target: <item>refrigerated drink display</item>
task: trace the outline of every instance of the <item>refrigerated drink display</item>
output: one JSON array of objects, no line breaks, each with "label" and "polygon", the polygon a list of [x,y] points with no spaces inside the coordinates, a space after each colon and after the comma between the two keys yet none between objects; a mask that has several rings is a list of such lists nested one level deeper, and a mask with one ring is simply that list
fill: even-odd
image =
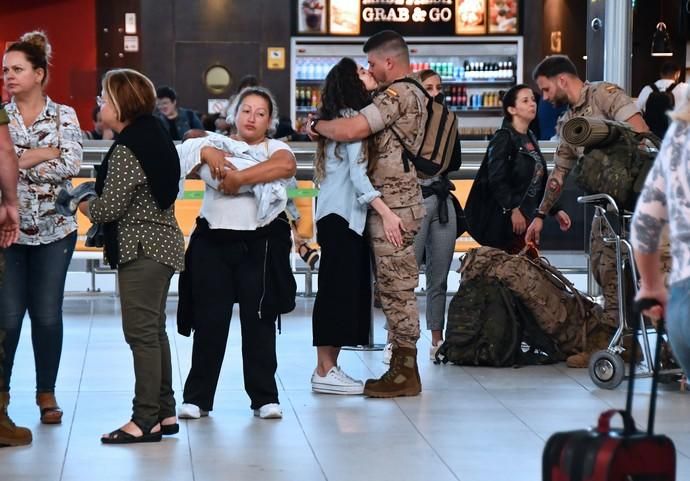
[{"label": "refrigerated drink display", "polygon": [[[522,79],[522,37],[485,37],[478,39],[437,37],[432,39],[416,38],[407,39],[410,50],[410,66],[412,71],[433,70],[441,77],[447,106],[459,113],[461,130],[491,129],[500,125],[502,112],[500,99],[508,89]],[[365,39],[309,38],[293,38],[292,50],[293,120],[295,127],[306,125],[309,114],[317,110],[320,100],[320,91],[323,81],[330,70],[343,56],[349,56],[361,65],[367,67],[367,60],[361,49]]]}]

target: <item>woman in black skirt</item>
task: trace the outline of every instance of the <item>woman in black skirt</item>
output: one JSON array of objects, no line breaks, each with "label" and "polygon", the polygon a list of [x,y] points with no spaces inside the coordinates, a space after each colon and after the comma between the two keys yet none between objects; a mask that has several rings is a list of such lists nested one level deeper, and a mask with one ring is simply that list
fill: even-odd
[{"label": "woman in black skirt", "polygon": [[[369,244],[363,236],[369,205],[382,216],[386,226],[393,230],[401,229],[402,221],[384,203],[368,178],[367,173],[373,166],[367,161],[372,157],[372,142],[364,141],[346,143],[320,138],[317,150],[315,168],[315,177],[320,189],[316,211],[317,239],[321,249],[318,289],[313,312],[313,343],[317,348],[317,366],[311,378],[312,388],[315,392],[337,394],[362,394],[363,383],[350,377],[341,370],[337,363],[341,346],[367,344],[371,318],[370,261]],[[370,102],[369,92],[378,86],[368,71],[349,58],[343,58],[327,75],[322,91],[322,103],[318,118],[325,119],[353,116]]]}]

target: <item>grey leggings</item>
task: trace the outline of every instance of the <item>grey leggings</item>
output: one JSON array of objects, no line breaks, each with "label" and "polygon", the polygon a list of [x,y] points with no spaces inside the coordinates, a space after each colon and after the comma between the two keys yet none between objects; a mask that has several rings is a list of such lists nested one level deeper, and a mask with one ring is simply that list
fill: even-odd
[{"label": "grey leggings", "polygon": [[446,200],[448,208],[448,222],[444,224],[439,223],[438,210],[438,198],[435,194],[424,199],[426,213],[414,243],[416,259],[418,266],[425,265],[426,285],[426,322],[428,330],[443,330],[444,326],[446,305],[447,279],[453,256],[456,238],[456,220],[454,207],[450,195]]}]

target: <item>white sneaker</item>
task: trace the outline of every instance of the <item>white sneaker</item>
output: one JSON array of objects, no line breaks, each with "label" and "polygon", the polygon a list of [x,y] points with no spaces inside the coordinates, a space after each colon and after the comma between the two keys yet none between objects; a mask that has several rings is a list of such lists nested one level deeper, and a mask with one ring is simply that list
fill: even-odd
[{"label": "white sneaker", "polygon": [[325,376],[318,376],[316,369],[311,378],[312,390],[317,393],[336,394],[351,395],[362,394],[364,389],[363,382],[352,378],[341,370],[339,366],[334,366],[329,370]]},{"label": "white sneaker", "polygon": [[392,357],[393,345],[392,343],[388,343],[384,346],[383,351],[383,357],[382,362],[385,364],[390,364],[391,359]]},{"label": "white sneaker", "polygon": [[258,409],[254,409],[254,416],[258,417],[262,419],[282,419],[282,410],[279,404],[275,403],[270,403],[262,406]]},{"label": "white sneaker", "polygon": [[197,405],[191,404],[183,404],[178,408],[178,417],[181,419],[197,419],[208,416],[208,411],[201,410]]}]

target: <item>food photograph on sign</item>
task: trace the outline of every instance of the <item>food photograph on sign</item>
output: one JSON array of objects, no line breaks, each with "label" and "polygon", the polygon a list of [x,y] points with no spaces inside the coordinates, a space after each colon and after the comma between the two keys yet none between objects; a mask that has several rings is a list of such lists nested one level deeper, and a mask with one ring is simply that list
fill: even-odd
[{"label": "food photograph on sign", "polygon": [[489,0],[489,33],[510,34],[516,34],[518,31],[518,0]]},{"label": "food photograph on sign", "polygon": [[456,7],[456,34],[481,34],[486,33],[486,4],[485,0],[457,0]]},{"label": "food photograph on sign", "polygon": [[360,35],[360,6],[358,1],[348,0],[331,0],[329,8],[329,30],[331,34]]},{"label": "food photograph on sign", "polygon": [[325,0],[302,0],[298,2],[298,29],[299,33],[308,33],[317,34],[326,33],[326,23]]}]

